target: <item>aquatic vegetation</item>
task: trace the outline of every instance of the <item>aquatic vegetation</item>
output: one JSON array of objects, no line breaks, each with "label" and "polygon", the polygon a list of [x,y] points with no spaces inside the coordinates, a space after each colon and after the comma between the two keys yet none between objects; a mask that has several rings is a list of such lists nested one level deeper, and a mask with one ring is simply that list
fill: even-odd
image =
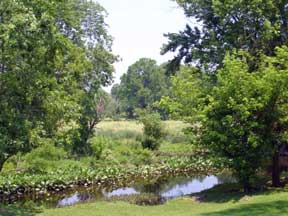
[{"label": "aquatic vegetation", "polygon": [[112,185],[117,185],[132,182],[139,178],[146,179],[167,174],[186,172],[194,172],[198,174],[206,174],[215,172],[210,161],[204,158],[196,157],[168,157],[163,159],[159,164],[148,165],[144,165],[137,167],[130,168],[118,166],[113,166],[97,168],[72,167],[51,172],[38,174],[25,173],[13,174],[8,174],[0,176],[0,199],[5,200],[33,193],[41,194],[50,193],[55,193],[77,187],[83,187]]}]

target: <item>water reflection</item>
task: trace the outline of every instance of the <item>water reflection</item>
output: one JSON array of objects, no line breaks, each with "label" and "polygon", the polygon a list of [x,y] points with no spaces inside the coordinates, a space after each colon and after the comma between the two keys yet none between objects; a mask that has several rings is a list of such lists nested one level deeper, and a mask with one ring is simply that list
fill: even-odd
[{"label": "water reflection", "polygon": [[202,192],[201,191],[209,189],[218,184],[219,184],[218,178],[215,176],[208,176],[203,179],[194,179],[189,181],[189,182],[177,184],[172,187],[168,188],[161,192],[161,197],[167,199],[175,198],[178,197],[194,193]]},{"label": "water reflection", "polygon": [[172,177],[160,178],[150,182],[140,182],[136,183],[133,187],[126,187],[120,188],[110,191],[103,189],[102,190],[98,189],[87,192],[88,191],[81,193],[77,192],[74,194],[59,200],[56,206],[61,207],[76,204],[82,202],[92,201],[110,198],[116,196],[121,196],[134,195],[146,193],[153,194],[160,197],[161,199],[166,200],[194,193],[197,193],[211,188],[218,184],[227,182],[231,182],[234,180],[228,176],[223,177],[211,176],[197,177],[184,176],[180,177]]},{"label": "water reflection", "polygon": [[70,197],[66,198],[63,199],[59,201],[57,206],[62,207],[60,206],[65,206],[72,205],[81,201],[81,200],[78,193],[76,193]]},{"label": "water reflection", "polygon": [[95,197],[91,194],[87,192],[83,193],[80,193],[76,192],[76,193],[69,197],[62,199],[59,201],[58,202],[57,207],[69,206],[85,201],[94,200]]},{"label": "water reflection", "polygon": [[105,192],[105,189],[103,192],[104,197],[105,197],[109,198],[113,196],[117,196],[132,195],[141,193],[137,191],[133,188],[122,188],[114,190],[111,192]]}]

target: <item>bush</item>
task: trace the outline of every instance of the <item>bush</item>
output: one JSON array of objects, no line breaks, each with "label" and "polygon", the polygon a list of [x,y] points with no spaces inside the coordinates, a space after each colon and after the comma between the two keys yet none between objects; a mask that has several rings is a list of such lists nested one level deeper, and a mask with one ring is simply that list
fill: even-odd
[{"label": "bush", "polygon": [[66,151],[70,153],[75,153],[75,149],[77,149],[77,144],[79,144],[81,137],[80,139],[80,134],[78,130],[76,128],[79,126],[71,125],[66,125],[58,131],[57,130],[57,135],[55,140],[57,144],[57,146],[63,146]]},{"label": "bush", "polygon": [[92,152],[91,152],[94,157],[98,160],[101,158],[103,151],[109,144],[109,140],[106,137],[102,136],[95,136],[90,139],[89,140],[88,142],[91,148]]},{"label": "bush", "polygon": [[67,158],[67,154],[63,148],[57,147],[51,144],[45,144],[35,149],[31,152],[26,155],[25,154],[26,168],[29,170],[35,172],[46,172],[53,169],[57,166],[57,162],[58,162]]},{"label": "bush", "polygon": [[151,136],[144,136],[142,139],[141,143],[143,148],[146,148],[152,150],[158,150],[160,146],[160,141]]},{"label": "bush", "polygon": [[147,149],[138,149],[133,151],[133,155],[131,157],[131,163],[134,165],[139,166],[144,164],[147,165],[152,163],[152,159],[153,155],[152,152]]},{"label": "bush", "polygon": [[143,124],[144,128],[144,135],[141,142],[143,147],[143,148],[147,148],[153,150],[159,149],[162,137],[164,136],[163,127],[160,114],[156,113],[149,113],[146,111],[145,111],[140,114],[140,116],[139,121]]}]

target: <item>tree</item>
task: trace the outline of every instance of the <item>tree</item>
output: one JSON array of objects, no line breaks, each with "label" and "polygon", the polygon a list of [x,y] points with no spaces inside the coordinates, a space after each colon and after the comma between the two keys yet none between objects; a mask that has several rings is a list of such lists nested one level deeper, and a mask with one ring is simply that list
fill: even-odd
[{"label": "tree", "polygon": [[75,139],[73,147],[73,152],[77,155],[86,155],[90,154],[91,150],[91,146],[90,146],[88,141],[92,136],[94,132],[94,130],[97,124],[103,119],[105,115],[105,111],[108,104],[109,97],[107,93],[103,90],[102,89],[98,89],[98,90],[95,94],[94,91],[91,95],[87,95],[83,97],[81,101],[82,105],[81,116],[79,120],[79,126],[77,130],[79,134],[78,138]]},{"label": "tree", "polygon": [[140,114],[139,122],[143,124],[144,128],[144,135],[141,142],[143,148],[146,148],[151,150],[155,150],[159,149],[161,140],[163,138],[164,134],[163,126],[161,121],[161,117],[159,113],[154,112],[154,113],[149,110],[143,110]]},{"label": "tree", "polygon": [[5,0],[0,2],[0,126],[0,171],[6,159],[20,152],[27,152],[36,147],[48,139],[53,140],[58,129],[68,122],[77,120],[82,115],[83,105],[81,101],[84,97],[88,97],[89,90],[99,88],[100,84],[106,84],[110,82],[113,70],[111,64],[115,59],[110,50],[111,38],[107,33],[104,21],[105,14],[103,8],[98,4],[91,1],[79,0],[58,1],[54,0],[41,2],[35,0],[27,1],[19,1]]},{"label": "tree", "polygon": [[250,70],[257,68],[257,60],[262,53],[268,56],[274,56],[275,47],[287,44],[288,40],[288,25],[287,20],[288,16],[287,5],[287,1],[283,0],[276,1],[268,0],[233,1],[231,0],[226,1],[220,0],[175,0],[184,10],[186,16],[198,22],[198,26],[192,28],[189,24],[186,26],[185,30],[178,33],[170,33],[166,35],[170,41],[163,47],[162,53],[173,52],[177,52],[177,56],[169,62],[170,70],[177,70],[182,62],[196,64],[200,67],[210,71],[215,72],[222,64],[226,52],[235,49],[247,50],[252,58],[248,61]]},{"label": "tree", "polygon": [[214,85],[209,75],[204,73],[196,67],[185,66],[181,66],[181,68],[175,75],[171,77],[171,88],[169,96],[163,96],[159,102],[159,106],[166,110],[173,119],[180,119],[189,122],[193,122],[198,120],[198,114],[206,100],[206,96],[210,93]]},{"label": "tree", "polygon": [[144,109],[151,105],[155,102],[160,100],[162,95],[167,95],[169,91],[169,80],[165,75],[163,67],[157,65],[155,60],[144,58],[142,58],[129,67],[127,73],[122,76],[120,85],[115,85],[112,89],[112,95],[115,99],[119,101],[121,110],[127,113],[128,118],[135,118],[135,111],[137,108]]},{"label": "tree", "polygon": [[[258,0],[246,1],[198,0],[175,0],[184,10],[187,17],[195,20],[200,24],[192,29],[188,24],[185,30],[175,34],[167,34],[169,41],[163,48],[162,53],[173,52],[178,52],[177,56],[169,62],[169,68],[171,72],[177,70],[182,62],[195,65],[199,68],[212,76],[212,82],[217,71],[223,67],[223,60],[227,52],[233,52],[233,50],[245,50],[248,54],[247,63],[250,72],[257,71],[261,65],[262,55],[271,56],[276,56],[275,48],[287,44],[288,27],[287,20],[287,1]],[[273,172],[278,173],[279,168],[278,157],[276,153],[273,165]],[[279,177],[275,175],[273,179],[273,184],[277,185]]]},{"label": "tree", "polygon": [[[190,116],[188,113],[186,120],[192,123],[194,131],[198,136],[200,145],[210,150],[212,154],[224,161],[225,165],[232,169],[246,190],[250,189],[253,178],[265,159],[272,157],[274,161],[278,154],[278,149],[280,145],[287,142],[287,123],[288,87],[287,89],[288,75],[287,58],[288,50],[286,47],[276,49],[275,57],[262,57],[258,70],[251,73],[245,55],[239,53],[235,56],[241,56],[243,58],[227,55],[223,64],[223,68],[217,71],[217,82],[211,89],[204,85],[203,78],[197,80],[197,76],[190,72],[190,85],[185,82],[174,81],[174,98],[172,98],[173,103],[168,103],[166,98],[163,105],[167,104],[177,112],[179,105],[181,112],[189,109],[194,111]],[[279,173],[273,173],[273,186],[279,186]],[[188,88],[184,94],[178,90],[184,87]],[[191,98],[190,102],[184,101],[187,96]],[[187,73],[185,80],[189,77],[189,73]],[[185,116],[182,112],[180,116]]]}]

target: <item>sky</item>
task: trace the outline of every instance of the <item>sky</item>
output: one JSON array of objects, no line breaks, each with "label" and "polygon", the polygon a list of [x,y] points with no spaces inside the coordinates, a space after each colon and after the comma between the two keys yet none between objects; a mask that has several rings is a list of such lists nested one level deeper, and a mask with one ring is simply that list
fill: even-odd
[{"label": "sky", "polygon": [[[188,21],[185,17],[182,9],[174,2],[170,0],[97,0],[106,10],[108,14],[106,21],[109,27],[108,30],[114,39],[113,48],[113,53],[119,55],[122,60],[114,65],[116,70],[114,75],[115,79],[114,83],[120,83],[120,78],[123,73],[127,72],[128,67],[134,63],[139,59],[145,57],[155,59],[160,64],[174,57],[172,53],[163,56],[159,54],[162,46],[167,40],[163,35],[164,33],[173,32],[178,32],[183,29]],[[111,86],[105,89],[110,92]]]}]

